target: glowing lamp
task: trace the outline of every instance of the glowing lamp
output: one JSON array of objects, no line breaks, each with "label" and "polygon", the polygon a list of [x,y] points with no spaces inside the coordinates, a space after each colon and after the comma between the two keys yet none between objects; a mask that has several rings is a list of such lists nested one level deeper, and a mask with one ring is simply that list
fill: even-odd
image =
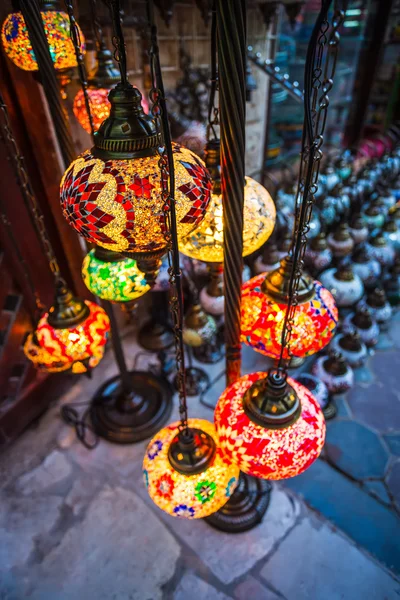
[{"label": "glowing lamp", "polygon": [[101,248],[97,248],[90,251],[84,259],[82,266],[82,277],[87,288],[95,295],[102,299],[114,302],[127,302],[135,300],[145,294],[151,288],[147,283],[144,275],[138,268],[135,260],[117,253],[108,252]]},{"label": "glowing lamp", "polygon": [[[223,263],[224,258],[223,249],[223,213],[222,198],[220,186],[220,150],[219,139],[208,143],[205,151],[206,157],[206,165],[212,175],[213,183],[213,191],[210,203],[204,218],[196,228],[188,234],[180,237],[179,244],[180,251],[185,255],[204,262]],[[269,238],[275,225],[276,213],[273,201],[269,193],[260,183],[246,176],[244,186],[243,256],[250,255],[261,247]]]},{"label": "glowing lamp", "polygon": [[[269,273],[256,276],[242,286],[241,317],[241,340],[255,350],[277,360],[280,356],[282,332],[289,294],[289,285],[292,263],[291,258],[287,257],[282,260],[279,268]],[[308,275],[303,274],[300,280],[298,292],[298,304],[296,308],[290,344],[291,354],[295,357],[302,358],[316,353],[328,344],[332,337],[338,321],[338,312],[333,298],[330,292],[317,281],[313,281]],[[287,349],[284,350],[284,359],[289,357]]]},{"label": "glowing lamp", "polygon": [[267,374],[259,372],[244,376],[226,389],[220,397],[216,406],[214,420],[221,448],[230,460],[246,473],[264,479],[278,480],[293,477],[303,472],[314,462],[321,452],[325,438],[325,420],[318,402],[307,388],[291,378],[286,379],[276,372]]},{"label": "glowing lamp", "polygon": [[228,500],[238,483],[239,473],[238,467],[230,463],[219,447],[217,435],[213,424],[205,420],[188,419],[189,433],[188,437],[179,432],[180,423],[176,422],[163,429],[150,441],[143,462],[144,481],[151,499],[161,509],[173,516],[188,518],[203,518],[220,509]]},{"label": "glowing lamp", "polygon": [[[52,6],[54,2],[45,3],[46,10],[41,11],[42,20],[54,66],[58,70],[64,70],[77,66],[75,52],[72,40],[70,36],[70,23],[68,15],[64,12],[56,10]],[[4,51],[16,66],[27,71],[37,71],[38,67],[35,55],[32,48],[24,18],[19,11],[8,15],[3,23],[1,32]],[[81,51],[85,52],[85,41],[81,30],[79,29],[81,44]]]},{"label": "glowing lamp", "polygon": [[104,310],[95,303],[74,298],[64,284],[60,284],[55,301],[49,312],[44,314],[39,321],[35,331],[28,336],[24,346],[25,355],[32,361],[39,370],[51,373],[70,370],[74,373],[82,373],[88,371],[99,363],[103,356],[110,327],[109,320]]},{"label": "glowing lamp", "polygon": [[[108,94],[111,105],[110,117],[105,120],[96,134],[94,150],[82,153],[67,169],[61,183],[61,203],[64,215],[70,225],[89,242],[113,251],[137,255],[163,255],[166,246],[164,209],[167,209],[162,198],[161,174],[157,149],[161,143],[153,118],[145,114],[141,105],[141,94],[136,88],[120,83]],[[204,216],[211,196],[211,181],[202,161],[190,151],[174,144],[174,158],[176,185],[175,197],[178,232],[182,235],[187,234],[199,224]]]}]

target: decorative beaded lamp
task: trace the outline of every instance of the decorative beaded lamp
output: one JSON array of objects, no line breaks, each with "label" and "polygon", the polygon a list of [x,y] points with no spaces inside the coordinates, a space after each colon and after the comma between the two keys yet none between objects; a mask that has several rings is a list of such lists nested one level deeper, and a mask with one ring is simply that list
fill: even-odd
[{"label": "decorative beaded lamp", "polygon": [[[213,140],[208,142],[205,151],[205,161],[213,179],[213,191],[209,207],[203,219],[198,227],[186,235],[180,236],[179,243],[180,250],[183,254],[192,258],[211,263],[223,263],[223,213],[220,180],[220,140]],[[250,255],[261,247],[270,236],[274,228],[276,215],[274,203],[268,191],[260,184],[247,176],[244,185],[244,197],[243,256]]]},{"label": "decorative beaded lamp", "polygon": [[368,354],[367,348],[356,329],[352,328],[346,333],[341,333],[335,336],[332,341],[330,347],[334,350],[340,353],[351,367],[354,368],[360,367],[366,361]]},{"label": "decorative beaded lamp", "polygon": [[380,232],[370,238],[370,242],[367,243],[367,247],[370,252],[372,257],[376,259],[381,265],[383,268],[391,265],[394,261],[396,253],[394,247],[387,240],[382,232]]},{"label": "decorative beaded lamp", "polygon": [[352,256],[352,268],[354,273],[359,276],[363,283],[365,288],[367,289],[375,286],[381,273],[381,265],[376,259],[372,257],[367,245],[364,243],[357,246]]},{"label": "decorative beaded lamp", "polygon": [[74,297],[61,279],[58,284],[55,301],[49,312],[42,316],[34,332],[29,335],[24,346],[24,352],[39,370],[52,373],[70,370],[74,373],[83,373],[88,371],[99,363],[103,356],[110,327],[109,320],[104,310],[93,302],[83,301]]},{"label": "decorative beaded lamp", "polygon": [[99,247],[97,247],[89,252],[84,259],[82,266],[82,277],[87,288],[95,295],[104,300],[115,302],[129,302],[137,299],[146,293],[151,288],[147,283],[144,275],[138,268],[135,260],[117,253],[111,252]]},{"label": "decorative beaded lamp", "polygon": [[[275,359],[279,358],[281,350],[282,329],[287,308],[292,261],[289,256],[282,260],[280,268],[269,273],[256,276],[242,286],[241,319],[241,340],[259,352]],[[327,345],[332,337],[338,321],[338,314],[333,297],[318,281],[314,281],[307,275],[303,274],[300,280],[298,292],[298,303],[295,314],[291,338],[291,353],[294,357],[301,358],[314,354]],[[288,352],[286,348],[284,358],[288,358]]]},{"label": "decorative beaded lamp", "polygon": [[355,243],[358,244],[364,242],[368,239],[369,233],[368,228],[365,221],[363,217],[360,213],[356,213],[352,218],[350,222],[349,231]]},{"label": "decorative beaded lamp", "polygon": [[[95,136],[95,146],[78,157],[67,169],[61,183],[61,203],[64,215],[69,223],[86,241],[116,252],[122,252],[137,259],[139,268],[154,279],[156,270],[160,265],[160,259],[166,248],[164,206],[158,151],[161,141],[153,118],[143,112],[140,91],[127,83],[120,82],[108,95],[111,106],[110,116],[103,122]],[[190,151],[175,144],[173,150],[176,180],[175,199],[177,229],[181,236],[189,233],[203,220],[211,195],[211,179],[201,160]]]},{"label": "decorative beaded lamp", "polygon": [[173,516],[192,519],[205,517],[217,511],[226,503],[236,487],[239,477],[239,468],[230,462],[218,445],[218,438],[214,427],[209,421],[198,419],[188,419],[189,432],[179,431],[180,423],[174,423],[160,431],[149,443],[143,462],[143,472],[145,484],[151,498],[158,507]]},{"label": "decorative beaded lamp", "polygon": [[[41,1],[41,14],[51,56],[56,70],[65,70],[77,66],[73,42],[70,36],[70,23],[68,15],[64,12],[56,9],[57,2],[53,0]],[[6,54],[18,68],[28,71],[38,71],[38,66],[29,37],[27,27],[21,12],[15,12],[8,15],[3,23],[1,32],[3,47]],[[81,30],[79,30],[82,54],[85,50],[85,41]]]},{"label": "decorative beaded lamp", "polygon": [[352,369],[346,362],[342,354],[336,351],[331,351],[329,355],[318,357],[312,368],[312,373],[324,382],[331,394],[338,394],[343,393],[350,389],[354,384],[354,374]]},{"label": "decorative beaded lamp", "polygon": [[338,307],[348,307],[353,305],[360,300],[364,293],[364,286],[359,276],[355,273],[353,271],[350,264],[341,263],[337,269],[333,268],[328,269],[322,272],[319,277],[322,283],[332,294]]},{"label": "decorative beaded lamp", "polygon": [[332,258],[332,252],[328,245],[326,238],[325,233],[321,232],[316,237],[312,238],[310,242],[306,247],[304,259],[305,260],[305,264],[309,271],[316,274],[331,264]]},{"label": "decorative beaded lamp", "polygon": [[374,347],[379,342],[379,327],[373,318],[371,312],[367,306],[363,306],[361,307],[357,307],[356,311],[351,313],[346,316],[343,322],[343,331],[346,332],[355,328],[362,340],[368,348]]},{"label": "decorative beaded lamp", "polygon": [[334,258],[340,258],[346,256],[351,253],[354,247],[354,241],[350,233],[349,228],[346,222],[341,222],[334,232],[328,235],[327,241],[332,253]]},{"label": "decorative beaded lamp", "polygon": [[226,454],[243,472],[263,479],[278,480],[293,477],[303,472],[314,462],[321,452],[325,438],[325,420],[319,404],[308,389],[291,378],[286,378],[277,372],[263,373],[259,372],[243,376],[223,392],[216,406],[214,420],[221,447]]},{"label": "decorative beaded lamp", "polygon": [[384,290],[380,288],[376,288],[370,292],[369,292],[367,296],[360,300],[357,307],[367,307],[370,311],[372,316],[380,327],[386,325],[390,320],[392,316],[392,307],[388,301]]}]

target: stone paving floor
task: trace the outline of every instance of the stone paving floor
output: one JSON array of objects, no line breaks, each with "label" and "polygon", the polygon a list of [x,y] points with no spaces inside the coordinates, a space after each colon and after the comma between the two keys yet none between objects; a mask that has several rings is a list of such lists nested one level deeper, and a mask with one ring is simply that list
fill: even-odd
[{"label": "stone paving floor", "polygon": [[[130,446],[118,446],[102,441],[92,452],[83,447],[76,438],[74,430],[63,424],[59,416],[61,403],[87,401],[102,382],[117,372],[109,351],[93,379],[79,378],[62,398],[55,398],[49,410],[0,456],[0,600],[187,600],[278,600],[363,599],[390,600],[400,598],[400,582],[395,575],[396,565],[384,560],[388,551],[396,554],[400,529],[393,505],[395,495],[381,499],[381,488],[363,488],[382,481],[382,469],[397,469],[399,449],[393,439],[394,419],[389,420],[379,438],[390,436],[393,443],[384,442],[378,457],[372,452],[371,470],[365,466],[364,450],[360,453],[356,441],[364,422],[352,417],[358,403],[349,397],[341,416],[329,426],[327,457],[338,464],[334,469],[327,461],[320,460],[304,475],[284,485],[274,484],[270,506],[263,522],[250,532],[234,535],[220,533],[201,521],[177,520],[163,513],[151,502],[142,483],[141,464],[146,442]],[[381,366],[391,372],[392,348],[382,362],[378,353],[372,358],[376,386],[381,382]],[[266,368],[262,357],[246,350],[244,354],[244,370]],[[352,422],[359,427],[347,434],[347,444],[339,453],[332,449],[342,438],[334,430],[339,426],[347,428]],[[213,413],[196,399],[190,399],[191,415],[211,419]],[[137,349],[133,336],[127,336],[125,343],[131,366]],[[208,400],[213,403],[223,385],[223,377],[215,386]],[[383,403],[384,389],[372,394],[372,399]],[[368,422],[365,452],[372,442]],[[212,369],[216,375],[224,367],[221,362]],[[348,455],[353,453],[357,466],[353,467]],[[388,481],[396,481],[396,475],[388,475]],[[360,529],[364,529],[364,539],[360,539]],[[179,413],[175,404],[173,418]],[[344,506],[348,521],[343,520]]]}]

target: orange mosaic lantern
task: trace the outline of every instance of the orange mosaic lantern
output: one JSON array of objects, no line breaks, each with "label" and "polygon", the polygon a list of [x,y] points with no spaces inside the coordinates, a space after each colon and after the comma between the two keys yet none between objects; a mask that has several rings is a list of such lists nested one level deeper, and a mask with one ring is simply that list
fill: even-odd
[{"label": "orange mosaic lantern", "polygon": [[[281,351],[281,337],[289,296],[288,292],[291,269],[291,260],[286,258],[281,261],[280,267],[274,271],[256,276],[242,286],[241,315],[241,340],[259,352],[272,358],[278,359]],[[290,340],[290,355],[301,358],[314,354],[326,346],[332,338],[338,321],[338,312],[333,297],[330,292],[317,281],[313,281],[308,275],[303,274],[301,278],[298,293],[298,304],[295,310],[294,323]],[[286,347],[283,355],[286,360],[289,356],[289,352]]]},{"label": "orange mosaic lantern", "polygon": [[316,459],[320,454],[325,441],[325,420],[319,404],[308,389],[291,378],[286,379],[277,374],[267,375],[260,372],[246,375],[227,388],[220,397],[216,406],[214,420],[221,448],[228,458],[245,473],[264,479],[277,480],[294,477],[305,471]]}]

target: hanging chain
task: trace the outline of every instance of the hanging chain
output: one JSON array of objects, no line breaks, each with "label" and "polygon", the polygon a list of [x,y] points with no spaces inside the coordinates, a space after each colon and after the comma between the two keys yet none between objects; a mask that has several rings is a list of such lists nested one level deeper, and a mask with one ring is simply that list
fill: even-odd
[{"label": "hanging chain", "polygon": [[184,313],[182,283],[182,274],[179,263],[179,254],[176,227],[175,200],[175,177],[172,148],[159,55],[157,29],[154,23],[154,11],[153,0],[148,0],[148,12],[151,31],[150,66],[152,85],[149,96],[152,104],[151,111],[154,118],[158,132],[162,135],[163,145],[158,148],[159,160],[158,164],[160,169],[164,220],[164,230],[167,246],[169,279],[171,288],[170,301],[170,308],[173,320],[174,330],[176,368],[177,372],[176,376],[179,399],[179,409],[181,422],[179,428],[182,433],[189,435],[184,356],[184,347],[182,333]]},{"label": "hanging chain", "polygon": [[213,0],[212,9],[211,36],[211,84],[209,101],[208,114],[207,139],[209,142],[211,131],[215,139],[219,138],[214,127],[219,125],[219,108],[215,104],[215,97],[218,90],[218,78],[217,55],[217,27],[216,4],[216,0]]},{"label": "hanging chain", "polygon": [[24,202],[29,212],[32,216],[39,240],[41,241],[50,269],[56,280],[62,280],[58,263],[45,227],[44,216],[39,206],[29,178],[25,164],[25,160],[20,152],[12,130],[8,110],[0,91],[1,127],[2,137],[4,138],[9,155],[14,167],[17,180],[20,187]]},{"label": "hanging chain", "polygon": [[101,49],[104,44],[104,37],[102,27],[99,19],[97,7],[97,0],[91,0],[91,10],[93,30],[96,40],[97,52]]},{"label": "hanging chain", "polygon": [[124,85],[128,85],[126,50],[122,28],[120,1],[118,0],[104,0],[109,8],[113,26],[113,36],[112,41],[114,48],[114,58],[119,66],[121,77],[121,81]]},{"label": "hanging chain", "polygon": [[85,65],[81,47],[81,40],[78,25],[74,13],[74,9],[72,0],[65,0],[65,4],[70,21],[70,36],[73,42],[78,69],[79,77],[84,97],[85,105],[89,121],[92,139],[94,138],[95,129],[91,112],[90,101],[88,90],[88,85]]},{"label": "hanging chain", "polygon": [[[292,251],[293,263],[289,287],[289,297],[281,337],[281,350],[278,365],[278,370],[285,373],[291,357],[290,344],[295,321],[296,311],[298,303],[298,288],[302,274],[304,263],[304,255],[306,247],[315,196],[318,189],[318,177],[322,152],[323,136],[325,128],[329,103],[328,94],[332,88],[336,68],[340,36],[338,30],[344,21],[345,11],[345,2],[339,8],[339,2],[335,2],[335,8],[332,22],[331,31],[327,34],[330,27],[327,17],[329,8],[332,0],[324,1],[308,49],[305,71],[305,95],[304,99],[305,111],[305,121],[303,130],[302,149],[298,188],[296,196],[295,223]],[[286,348],[289,357],[283,357]]]}]

